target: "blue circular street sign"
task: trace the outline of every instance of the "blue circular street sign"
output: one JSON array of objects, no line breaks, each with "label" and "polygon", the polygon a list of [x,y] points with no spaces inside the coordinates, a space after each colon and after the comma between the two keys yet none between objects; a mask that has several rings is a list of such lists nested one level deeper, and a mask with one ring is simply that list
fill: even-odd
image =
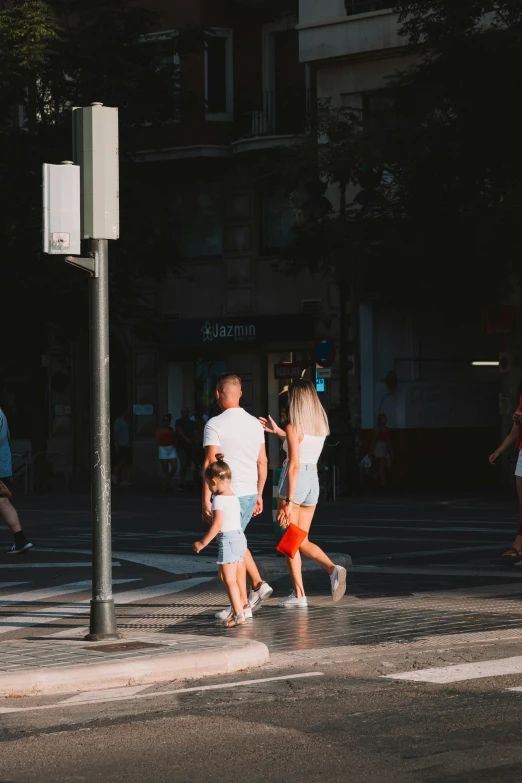
[{"label": "blue circular street sign", "polygon": [[314,345],[314,352],[316,364],[322,367],[330,367],[334,362],[336,354],[335,342],[330,336],[324,336],[317,339]]}]

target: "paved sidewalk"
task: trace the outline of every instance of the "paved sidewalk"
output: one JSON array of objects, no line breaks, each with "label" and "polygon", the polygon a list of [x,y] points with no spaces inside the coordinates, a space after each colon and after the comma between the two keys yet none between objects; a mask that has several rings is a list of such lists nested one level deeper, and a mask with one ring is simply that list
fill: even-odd
[{"label": "paved sidewalk", "polygon": [[145,684],[212,675],[226,674],[263,665],[269,658],[268,648],[258,641],[227,638],[220,636],[213,638],[191,635],[141,634],[117,641],[102,643],[88,643],[77,632],[76,636],[72,634],[67,638],[57,638],[18,640],[3,643],[0,647],[0,697],[6,698],[83,691]]}]

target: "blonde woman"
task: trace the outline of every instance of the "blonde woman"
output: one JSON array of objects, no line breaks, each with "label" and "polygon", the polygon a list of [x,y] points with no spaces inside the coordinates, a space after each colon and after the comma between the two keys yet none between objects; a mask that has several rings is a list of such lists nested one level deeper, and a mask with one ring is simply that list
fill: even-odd
[{"label": "blonde woman", "polygon": [[[290,522],[309,533],[319,496],[319,484],[317,466],[329,429],[328,420],[312,382],[305,380],[298,380],[289,387],[288,397],[289,407],[289,420],[285,430],[280,429],[271,417],[259,419],[266,432],[278,435],[283,441],[283,448],[287,453],[278,490],[278,522],[282,528],[287,527]],[[282,608],[307,607],[307,602],[302,579],[301,553],[319,563],[330,574],[332,597],[334,601],[340,601],[346,590],[346,569],[335,565],[321,549],[310,541],[308,534],[293,559],[287,557],[287,562],[294,589],[288,598],[278,604]]]}]

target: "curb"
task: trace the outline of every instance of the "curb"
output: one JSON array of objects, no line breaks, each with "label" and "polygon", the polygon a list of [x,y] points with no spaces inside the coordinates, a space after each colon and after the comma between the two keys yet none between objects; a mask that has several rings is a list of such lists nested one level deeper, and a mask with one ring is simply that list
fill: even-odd
[{"label": "curb", "polygon": [[[145,685],[174,680],[228,674],[249,668],[261,666],[269,661],[269,652],[267,646],[256,641],[177,635],[156,634],[132,638],[132,642],[141,641],[164,645],[173,649],[160,655],[151,653],[124,658],[116,657],[100,661],[98,656],[103,654],[101,643],[92,646],[99,649],[92,652],[96,659],[83,663],[62,666],[47,661],[42,667],[29,667],[13,671],[0,671],[0,697],[16,697],[78,692],[136,685]],[[22,651],[24,646],[30,652],[38,645],[40,649],[52,650],[58,656],[89,647],[90,643],[83,641],[59,640],[55,638],[43,643],[26,641],[16,641],[12,644]],[[188,644],[200,641],[207,649],[184,651],[178,649],[184,642]],[[8,642],[2,648],[7,648]]]},{"label": "curb", "polygon": [[[256,558],[254,559],[262,577],[266,580],[288,575],[288,570],[285,557],[282,555],[276,555]],[[348,555],[343,553],[328,553],[328,557],[337,565],[344,566],[348,572],[353,570],[352,558]],[[304,558],[302,560],[302,567],[303,573],[309,573],[315,571],[323,571],[322,567],[314,561]]]}]

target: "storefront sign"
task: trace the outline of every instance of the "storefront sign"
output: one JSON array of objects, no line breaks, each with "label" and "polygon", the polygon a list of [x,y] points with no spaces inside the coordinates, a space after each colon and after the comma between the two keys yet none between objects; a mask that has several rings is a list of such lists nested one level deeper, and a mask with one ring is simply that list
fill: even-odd
[{"label": "storefront sign", "polygon": [[331,368],[322,368],[318,367],[316,370],[316,377],[319,379],[327,379],[331,378],[332,372]]},{"label": "storefront sign", "polygon": [[289,363],[274,364],[274,377],[276,380],[280,379],[282,380],[297,379],[301,378],[304,368],[299,364]]},{"label": "storefront sign", "polygon": [[153,415],[154,411],[153,405],[145,404],[141,405],[136,403],[133,407],[133,411],[134,415],[139,416],[144,416]]},{"label": "storefront sign", "polygon": [[302,314],[290,315],[257,316],[238,318],[227,318],[177,319],[166,323],[166,338],[169,345],[178,346],[205,347],[209,348],[237,344],[252,344],[267,343],[300,344],[313,341],[313,317]]}]

